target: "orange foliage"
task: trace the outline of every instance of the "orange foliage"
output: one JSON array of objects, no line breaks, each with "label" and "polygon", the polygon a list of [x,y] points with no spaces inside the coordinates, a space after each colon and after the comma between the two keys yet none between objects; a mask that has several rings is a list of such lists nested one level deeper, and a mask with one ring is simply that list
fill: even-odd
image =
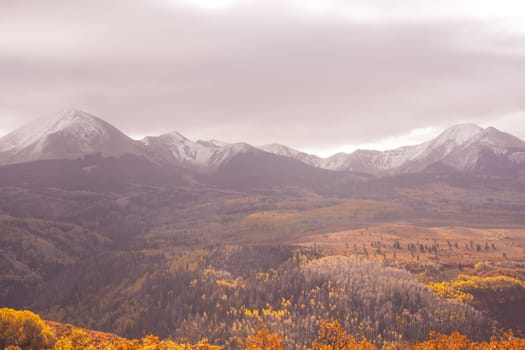
[{"label": "orange foliage", "polygon": [[499,340],[494,338],[489,342],[472,342],[465,336],[456,332],[449,336],[445,335],[439,335],[434,333],[430,335],[430,340],[416,344],[409,349],[414,350],[491,350],[495,349],[502,350],[518,350],[525,349],[525,339],[517,338],[510,332],[506,333],[503,338]]},{"label": "orange foliage", "polygon": [[282,345],[283,339],[274,333],[270,333],[268,329],[264,323],[261,324],[261,329],[257,331],[255,335],[249,336],[246,341],[246,345],[245,350],[281,350],[283,349]]},{"label": "orange foliage", "polygon": [[320,331],[317,340],[314,341],[312,345],[312,350],[376,350],[375,346],[364,338],[361,340],[357,340],[356,337],[351,336],[347,336],[345,331],[341,326],[338,321],[328,322],[321,320]]},{"label": "orange foliage", "polygon": [[[208,340],[204,339],[196,344],[178,344],[171,340],[162,340],[153,335],[148,335],[139,340],[129,340],[116,337],[97,337],[90,331],[72,327],[57,338],[52,329],[41,320],[39,316],[29,311],[17,311],[12,309],[2,308],[0,312],[0,349],[11,350],[41,349],[58,350],[82,350],[86,349],[97,350],[220,350],[221,347],[209,344]],[[498,339],[494,338],[487,342],[474,342],[458,332],[454,332],[450,335],[431,333],[429,340],[415,344],[401,343],[387,343],[382,346],[383,350],[525,350],[525,339],[515,337],[512,332],[508,332]],[[312,344],[311,350],[377,350],[376,346],[364,338],[347,335],[338,321],[330,322],[321,320],[317,339]],[[284,339],[275,333],[271,333],[263,322],[260,329],[253,335],[248,337],[244,344],[244,350],[283,350]]]},{"label": "orange foliage", "polygon": [[24,349],[37,349],[49,347],[53,341],[54,335],[51,329],[41,320],[39,316],[29,311],[19,311],[8,308],[0,308],[0,350],[11,345]]}]

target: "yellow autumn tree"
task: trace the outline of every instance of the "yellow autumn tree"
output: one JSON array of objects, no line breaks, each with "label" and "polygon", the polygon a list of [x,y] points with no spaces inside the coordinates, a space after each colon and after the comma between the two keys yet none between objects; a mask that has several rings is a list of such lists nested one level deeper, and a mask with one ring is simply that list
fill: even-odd
[{"label": "yellow autumn tree", "polygon": [[41,320],[39,316],[29,311],[19,311],[8,308],[0,308],[0,350],[10,346],[16,346],[22,349],[41,349],[50,347],[54,341],[54,332]]},{"label": "yellow autumn tree", "polygon": [[450,335],[442,335],[434,333],[430,333],[430,339],[427,341],[415,344],[412,348],[414,350],[468,350],[481,349],[481,344],[477,344],[472,342],[465,336],[457,332],[455,332]]},{"label": "yellow autumn tree", "polygon": [[434,333],[430,334],[429,340],[417,343],[410,347],[411,350],[496,350],[518,350],[525,349],[525,339],[515,337],[512,332],[508,331],[500,339],[492,338],[490,342],[474,342],[470,340],[464,335],[454,331],[451,335],[446,335]]},{"label": "yellow autumn tree", "polygon": [[246,345],[245,350],[282,350],[283,338],[274,333],[271,333],[265,324],[261,322],[261,327],[254,335],[250,336],[246,339]]},{"label": "yellow autumn tree", "polygon": [[365,339],[359,340],[352,336],[348,336],[338,321],[328,322],[321,319],[319,333],[317,338],[312,345],[312,350],[376,350],[376,347]]},{"label": "yellow autumn tree", "polygon": [[196,344],[195,345],[195,350],[219,350],[222,349],[218,346],[209,344],[208,339],[206,338],[204,338]]}]

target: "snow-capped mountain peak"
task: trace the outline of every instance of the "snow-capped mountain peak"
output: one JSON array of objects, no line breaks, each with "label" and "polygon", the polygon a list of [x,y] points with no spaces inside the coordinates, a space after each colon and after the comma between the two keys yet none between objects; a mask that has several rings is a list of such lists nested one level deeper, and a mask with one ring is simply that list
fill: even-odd
[{"label": "snow-capped mountain peak", "polygon": [[290,157],[294,157],[303,152],[301,152],[284,145],[275,143],[271,144],[270,144],[259,146],[258,148],[267,152],[272,153],[278,155]]},{"label": "snow-capped mountain peak", "polygon": [[346,153],[339,153],[327,158],[321,158],[301,152],[280,144],[271,144],[258,147],[264,151],[283,156],[294,158],[314,166],[331,170],[341,170],[363,172],[378,174],[389,172],[404,171],[408,168],[421,168],[430,163],[445,157],[459,147],[466,144],[483,133],[484,129],[474,124],[459,124],[447,129],[435,138],[421,144],[409,146],[405,146],[390,150],[385,151],[363,150],[357,150],[350,154]]},{"label": "snow-capped mountain peak", "polygon": [[473,124],[460,124],[451,127],[442,132],[439,136],[432,141],[432,145],[440,145],[451,141],[457,145],[461,145],[465,143],[474,137],[482,133],[484,129],[477,125]]},{"label": "snow-capped mountain peak", "polygon": [[56,115],[40,118],[29,124],[27,124],[5,136],[2,140],[0,151],[10,148],[20,147],[26,147],[54,133],[66,130],[71,132],[71,129],[79,129],[81,128],[95,132],[101,129],[97,127],[97,121],[95,117],[81,111],[73,109],[66,109],[61,111]]},{"label": "snow-capped mountain peak", "polygon": [[494,147],[507,148],[521,148],[525,147],[525,142],[522,140],[510,134],[501,131],[493,127],[487,127],[479,136],[479,141],[483,143]]},{"label": "snow-capped mountain peak", "polygon": [[115,156],[129,153],[143,156],[141,145],[128,137],[108,123],[94,116],[82,111],[74,109],[65,109],[54,115],[41,118],[14,131],[0,139],[0,157],[2,163],[16,163],[46,159],[75,159],[90,154],[100,154],[108,156]]},{"label": "snow-capped mountain peak", "polygon": [[[498,163],[502,161],[502,157],[506,157],[516,163],[520,159],[522,151],[525,147],[525,142],[511,135],[491,127],[484,129],[474,124],[460,124],[448,128],[435,138],[426,142],[417,145],[400,147],[392,150],[382,151],[368,151],[364,150],[356,151],[350,154],[337,154],[321,161],[319,166],[334,170],[346,170],[370,173],[380,175],[417,172],[439,163],[457,171],[473,171],[481,166],[479,162],[486,162],[489,153],[499,157]],[[509,151],[510,147],[518,150]],[[483,165],[485,168],[490,165]]]},{"label": "snow-capped mountain peak", "polygon": [[431,140],[418,145],[402,147],[392,151],[386,151],[386,153],[391,153],[397,151],[405,155],[404,159],[400,159],[400,162],[394,165],[394,167],[413,167],[415,164],[417,168],[425,166],[430,163],[445,157],[457,150],[459,148],[475,139],[485,130],[477,125],[468,123],[469,124],[460,124],[450,127],[444,131],[435,138]]},{"label": "snow-capped mountain peak", "polygon": [[274,144],[269,144],[257,147],[264,151],[270,153],[281,156],[295,159],[307,164],[317,167],[321,167],[322,158],[315,155],[313,155],[303,152],[297,150],[281,144],[273,143]]},{"label": "snow-capped mountain peak", "polygon": [[279,144],[268,144],[257,148],[245,143],[227,143],[216,140],[206,140],[192,141],[178,132],[174,131],[158,136],[146,137],[140,141],[133,140],[105,121],[85,112],[74,109],[65,109],[57,114],[37,120],[14,131],[0,139],[0,164],[8,164],[51,159],[77,159],[92,154],[99,154],[103,156],[118,156],[129,154],[145,158],[156,164],[173,165],[207,173],[213,172],[238,155],[244,155],[243,159],[259,159],[249,157],[258,154],[268,158],[268,153],[282,157],[291,158],[315,167],[337,171],[352,171],[381,175],[385,175],[420,172],[429,169],[451,169],[457,171],[478,171],[478,169],[500,169],[506,167],[513,169],[525,163],[525,141],[491,127],[485,129],[473,124],[461,124],[450,127],[433,139],[417,145],[405,146],[386,151],[358,150],[352,153],[339,153],[327,158],[322,158]]},{"label": "snow-capped mountain peak", "polygon": [[196,166],[205,166],[213,151],[211,147],[198,143],[192,141],[176,131],[175,131],[157,136],[146,137],[141,141],[155,153],[163,155],[163,158],[167,163],[172,164]]},{"label": "snow-capped mountain peak", "polygon": [[175,141],[184,142],[189,141],[187,138],[178,132],[177,131],[173,131],[166,134],[160,136],[162,137],[167,138],[169,138]]},{"label": "snow-capped mountain peak", "polygon": [[222,141],[214,139],[210,139],[212,140],[199,140],[195,142],[199,143],[204,144],[209,146],[219,148],[228,145],[229,143]]},{"label": "snow-capped mountain peak", "polygon": [[205,141],[201,140],[197,141],[193,141],[189,139],[177,132],[172,132],[164,135],[145,137],[142,141],[153,153],[161,155],[165,163],[184,167],[203,172],[209,172],[215,170],[222,164],[238,154],[245,153],[255,148],[245,143],[235,143],[231,144],[215,140]]}]

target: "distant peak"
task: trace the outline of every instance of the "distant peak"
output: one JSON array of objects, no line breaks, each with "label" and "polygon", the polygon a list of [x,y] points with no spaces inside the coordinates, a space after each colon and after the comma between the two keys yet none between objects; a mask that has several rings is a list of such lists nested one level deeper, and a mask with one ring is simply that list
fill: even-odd
[{"label": "distant peak", "polygon": [[488,127],[482,132],[483,138],[482,138],[483,142],[499,147],[525,147],[525,142],[517,137],[507,133],[499,130],[493,127]]},{"label": "distant peak", "polygon": [[228,143],[226,142],[215,139],[212,139],[208,141],[210,142],[210,143],[217,147],[222,147],[228,145]]},{"label": "distant peak", "polygon": [[259,148],[264,149],[281,149],[290,150],[291,148],[282,144],[276,143],[270,143],[272,144],[267,144],[260,146],[259,147]]},{"label": "distant peak", "polygon": [[86,112],[72,108],[68,108],[59,111],[54,114],[39,118],[13,131],[0,141],[0,150],[8,150],[12,155],[8,162],[12,163],[48,159],[76,159],[89,154],[101,154],[108,156],[131,154],[142,154],[135,142],[112,125]]},{"label": "distant peak", "polygon": [[256,150],[256,148],[247,143],[243,142],[237,142],[239,143],[234,143],[225,145],[224,148],[225,149],[233,150],[235,152],[246,152],[254,150]]},{"label": "distant peak", "polygon": [[45,134],[71,128],[78,128],[86,130],[104,130],[113,129],[114,127],[100,118],[78,109],[70,108],[63,109],[51,115],[39,118],[33,122],[26,125],[27,129],[35,131],[39,129]]},{"label": "distant peak", "polygon": [[494,127],[490,126],[491,127],[488,127],[484,130],[486,134],[487,133],[501,133],[501,131]]},{"label": "distant peak", "polygon": [[54,116],[56,119],[58,116],[58,119],[63,120],[69,120],[71,121],[81,119],[97,120],[98,118],[88,113],[78,109],[72,108],[66,108],[61,110],[56,114]]},{"label": "distant peak", "polygon": [[214,139],[210,139],[212,140],[199,140],[195,142],[198,143],[207,147],[218,148],[224,147],[224,146],[228,145],[228,143]]},{"label": "distant peak", "polygon": [[483,130],[482,135],[483,133],[483,136],[491,138],[492,137],[513,137],[513,138],[515,137],[511,135],[503,132],[494,127],[490,126]]},{"label": "distant peak", "polygon": [[468,123],[458,124],[451,127],[447,129],[443,132],[437,138],[438,142],[449,141],[454,141],[457,145],[462,144],[469,140],[473,137],[482,133],[484,129],[476,124]]},{"label": "distant peak", "polygon": [[190,140],[187,138],[183,135],[176,131],[171,131],[171,132],[161,135],[161,137],[168,137],[175,140],[183,141]]},{"label": "distant peak", "polygon": [[466,130],[471,131],[475,131],[480,132],[484,129],[483,128],[473,123],[461,123],[452,126],[444,131],[464,131]]},{"label": "distant peak", "polygon": [[29,130],[33,130],[40,129],[43,134],[48,134],[62,130],[78,130],[74,132],[87,132],[94,133],[92,132],[104,133],[110,130],[117,130],[116,128],[107,122],[93,115],[78,109],[70,108],[66,108],[54,114],[39,119],[32,123],[28,124]]},{"label": "distant peak", "polygon": [[59,114],[64,115],[78,115],[76,114],[83,115],[87,115],[88,113],[79,109],[70,107],[66,107],[68,108],[62,108],[64,109],[60,110]]}]

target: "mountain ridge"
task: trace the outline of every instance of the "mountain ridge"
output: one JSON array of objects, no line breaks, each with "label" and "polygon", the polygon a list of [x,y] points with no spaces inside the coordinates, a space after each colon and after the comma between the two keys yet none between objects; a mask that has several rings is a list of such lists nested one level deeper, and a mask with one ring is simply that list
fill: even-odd
[{"label": "mountain ridge", "polygon": [[[525,142],[514,136],[491,127],[484,129],[474,124],[458,124],[447,129],[434,138],[422,143],[383,151],[359,149],[351,153],[338,153],[326,158],[322,158],[311,155],[306,157],[298,151],[287,149],[287,155],[317,167],[331,170],[361,172],[380,176],[407,173],[420,172],[438,163],[448,166],[452,171],[468,172],[476,169],[476,164],[480,159],[482,153],[491,152],[500,157],[507,157],[506,161],[517,164],[523,164],[525,157]],[[266,150],[278,154],[284,153],[282,148],[265,146]]]},{"label": "mountain ridge", "polygon": [[460,172],[472,172],[495,167],[513,169],[525,166],[525,141],[492,127],[484,128],[474,124],[459,124],[446,129],[436,137],[420,144],[404,146],[385,151],[369,150],[357,150],[351,153],[338,153],[326,158],[300,151],[281,144],[270,144],[256,147],[246,143],[230,143],[214,140],[202,140],[192,141],[177,131],[173,131],[156,136],[147,136],[140,140],[133,140],[116,127],[93,115],[76,109],[66,109],[53,116],[36,120],[0,138],[0,165],[23,163],[38,160],[61,159],[76,159],[95,154],[105,157],[120,157],[126,155],[133,155],[159,165],[174,166],[205,174],[217,172],[220,168],[240,155],[250,155],[255,157],[261,152],[298,161],[309,166],[325,170],[363,173],[378,176],[385,176],[406,173],[424,172],[433,169],[447,169]]}]

